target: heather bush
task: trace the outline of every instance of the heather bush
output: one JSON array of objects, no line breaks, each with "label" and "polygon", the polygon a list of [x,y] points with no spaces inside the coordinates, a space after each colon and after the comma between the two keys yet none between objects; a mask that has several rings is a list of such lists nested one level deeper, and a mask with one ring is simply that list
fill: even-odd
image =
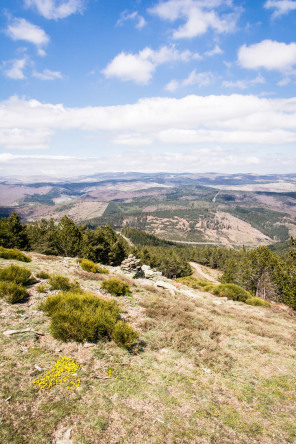
[{"label": "heather bush", "polygon": [[231,300],[243,302],[245,302],[252,297],[251,293],[250,293],[242,288],[234,284],[222,284],[218,285],[214,285],[212,289],[208,290],[205,289],[208,287],[204,287],[205,290],[211,292],[215,295],[222,297],[226,297]]},{"label": "heather bush", "polygon": [[36,276],[37,278],[42,279],[48,279],[50,278],[50,274],[44,271],[41,271],[37,273]]},{"label": "heather bush", "polygon": [[0,280],[10,282],[14,282],[15,284],[19,284],[25,286],[29,286],[36,282],[36,281],[31,275],[31,271],[25,268],[14,265],[10,266],[0,270]]},{"label": "heather bush", "polygon": [[198,279],[191,276],[187,276],[185,277],[177,278],[176,281],[181,283],[194,289],[200,289],[208,285],[209,285],[209,281],[201,280]]},{"label": "heather bush", "polygon": [[127,295],[131,292],[130,291],[129,285],[118,278],[112,278],[102,282],[101,287],[103,289],[115,296]]},{"label": "heather bush", "polygon": [[40,309],[51,317],[50,331],[55,338],[66,342],[73,340],[79,342],[87,341],[90,342],[96,342],[105,338],[109,339],[113,338],[118,345],[129,348],[137,334],[129,325],[122,321],[119,321],[126,325],[125,329],[120,325],[116,327],[120,318],[120,309],[117,303],[113,301],[108,301],[93,294],[89,293],[78,293],[68,292],[49,296],[45,301],[40,304]]},{"label": "heather bush", "polygon": [[137,341],[138,337],[138,333],[127,323],[123,321],[118,321],[115,325],[113,329],[111,337],[117,345],[124,347],[129,348]]},{"label": "heather bush", "polygon": [[71,291],[79,291],[80,287],[78,282],[72,283],[70,281],[66,276],[58,275],[52,275],[49,279],[50,290]]},{"label": "heather bush", "polygon": [[109,270],[96,264],[92,261],[87,259],[79,259],[79,261],[81,268],[85,271],[94,273],[109,274]]},{"label": "heather bush", "polygon": [[246,300],[246,304],[254,306],[270,306],[270,304],[269,302],[262,299],[258,297],[250,297],[250,298]]},{"label": "heather bush", "polygon": [[15,303],[22,302],[27,299],[29,295],[25,288],[21,285],[17,284],[13,282],[5,281],[1,281],[0,284],[0,297],[4,299],[5,301],[13,304]]},{"label": "heather bush", "polygon": [[0,258],[8,259],[12,259],[24,262],[31,262],[31,258],[20,251],[16,249],[7,249],[3,247],[0,247]]}]

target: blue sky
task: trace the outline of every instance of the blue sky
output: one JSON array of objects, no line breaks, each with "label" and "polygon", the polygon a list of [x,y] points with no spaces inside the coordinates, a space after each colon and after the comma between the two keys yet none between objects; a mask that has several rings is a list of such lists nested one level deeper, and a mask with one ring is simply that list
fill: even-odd
[{"label": "blue sky", "polygon": [[106,171],[239,172],[280,173],[296,172],[296,0],[169,0],[165,1],[65,0],[3,0],[0,18],[0,175],[33,175],[74,176]]}]

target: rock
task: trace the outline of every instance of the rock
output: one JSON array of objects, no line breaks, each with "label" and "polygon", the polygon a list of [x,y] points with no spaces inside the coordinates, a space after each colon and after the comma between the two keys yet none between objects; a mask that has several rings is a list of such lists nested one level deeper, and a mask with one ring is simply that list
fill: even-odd
[{"label": "rock", "polygon": [[133,274],[133,278],[137,278],[144,277],[144,273],[141,266],[141,261],[134,256],[133,255],[129,255],[127,259],[124,260],[121,264],[121,270],[127,273],[131,273]]},{"label": "rock", "polygon": [[163,281],[158,281],[155,283],[156,287],[162,288],[169,291],[170,293],[174,295],[176,291],[176,288],[171,284],[167,282]]}]

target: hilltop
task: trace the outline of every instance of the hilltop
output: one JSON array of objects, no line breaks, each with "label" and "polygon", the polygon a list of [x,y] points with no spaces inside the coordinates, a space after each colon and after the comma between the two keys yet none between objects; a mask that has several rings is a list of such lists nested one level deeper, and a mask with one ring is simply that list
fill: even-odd
[{"label": "hilltop", "polygon": [[[0,433],[2,443],[121,443],[173,443],[263,443],[296,442],[295,416],[295,361],[296,353],[295,312],[280,304],[273,304],[269,307],[252,306],[218,297],[208,292],[190,288],[176,281],[162,277],[157,279],[165,283],[162,288],[152,279],[134,279],[118,267],[104,265],[109,275],[84,272],[75,258],[42,255],[30,252],[31,262],[23,263],[14,260],[0,259],[1,269],[15,263],[31,271],[35,277],[39,273],[59,274],[79,283],[81,288],[109,301],[113,300],[122,307],[122,317],[139,333],[138,346],[129,351],[108,340],[92,343],[63,342],[52,337],[49,327],[49,318],[40,308],[40,303],[56,291],[49,290],[48,279],[40,279],[28,289],[30,296],[26,302],[11,305],[0,299],[1,309],[1,413],[2,421]],[[46,370],[51,369],[58,357],[71,357],[82,367],[76,372],[81,382],[79,387],[68,390],[60,385],[41,391],[33,382]],[[118,276],[130,286],[131,294],[115,297],[101,290],[102,281]],[[5,330],[32,330],[6,336]]]}]

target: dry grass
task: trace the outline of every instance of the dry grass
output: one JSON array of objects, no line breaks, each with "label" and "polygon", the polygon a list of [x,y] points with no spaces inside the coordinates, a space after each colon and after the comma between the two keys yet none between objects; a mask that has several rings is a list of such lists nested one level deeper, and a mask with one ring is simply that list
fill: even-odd
[{"label": "dry grass", "polygon": [[[133,354],[118,347],[112,342],[102,342],[95,346],[60,342],[52,338],[48,330],[49,320],[37,307],[46,296],[31,287],[29,300],[23,304],[10,305],[1,300],[0,363],[1,379],[0,426],[0,442],[4,444],[42,444],[55,443],[72,426],[71,438],[74,444],[121,443],[166,443],[248,443],[294,443],[296,439],[296,393],[295,361],[296,355],[295,316],[290,312],[276,308],[253,307],[241,303],[227,302],[207,293],[193,291],[197,298],[189,298],[179,291],[174,297],[165,291],[156,289],[148,282],[134,280],[133,297],[120,297],[115,299],[122,305],[124,318],[140,332],[140,344]],[[40,374],[35,364],[43,370],[50,369],[59,356],[70,356],[82,366],[78,374],[81,381],[80,388],[68,390],[58,385],[48,391],[41,391],[32,383]],[[32,262],[23,265],[35,273],[42,270],[78,279],[82,287],[100,294],[100,282],[78,274],[74,259],[57,258],[53,260],[44,256],[32,254]],[[6,337],[2,331],[24,329],[29,327],[45,335],[28,332]],[[0,260],[0,268],[14,262]]]}]

